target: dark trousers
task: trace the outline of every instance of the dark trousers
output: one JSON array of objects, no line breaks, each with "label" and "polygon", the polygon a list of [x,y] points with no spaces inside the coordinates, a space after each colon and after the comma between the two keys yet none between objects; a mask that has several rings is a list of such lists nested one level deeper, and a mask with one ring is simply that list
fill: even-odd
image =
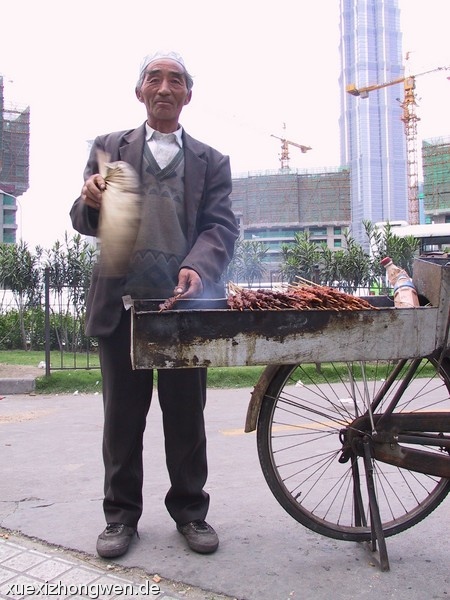
[{"label": "dark trousers", "polygon": [[[153,380],[153,370],[132,370],[130,355],[130,311],[123,314],[120,324],[112,335],[99,339],[99,346],[103,385],[104,416],[103,455],[105,474],[103,507],[107,523],[117,522],[136,527],[143,510],[142,486],[143,482],[143,437],[152,396]],[[166,459],[171,486],[164,500],[168,511],[176,523],[183,524],[198,519],[205,519],[209,505],[209,495],[203,490],[207,477],[206,439],[204,421],[204,410],[206,399],[206,369],[170,369],[158,371],[158,395],[163,417]]]}]

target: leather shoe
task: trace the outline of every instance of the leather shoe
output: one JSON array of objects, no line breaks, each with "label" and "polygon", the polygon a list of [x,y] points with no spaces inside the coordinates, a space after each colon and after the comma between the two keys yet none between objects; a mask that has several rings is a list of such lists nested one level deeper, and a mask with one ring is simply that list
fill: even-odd
[{"label": "leather shoe", "polygon": [[112,558],[120,556],[126,553],[128,549],[132,539],[136,532],[135,528],[119,523],[108,523],[104,531],[98,537],[96,549],[99,556],[106,558]]},{"label": "leather shoe", "polygon": [[196,520],[183,525],[177,524],[177,529],[185,538],[189,547],[194,551],[200,553],[207,554],[215,552],[217,549],[219,544],[219,540],[216,532],[205,520]]}]

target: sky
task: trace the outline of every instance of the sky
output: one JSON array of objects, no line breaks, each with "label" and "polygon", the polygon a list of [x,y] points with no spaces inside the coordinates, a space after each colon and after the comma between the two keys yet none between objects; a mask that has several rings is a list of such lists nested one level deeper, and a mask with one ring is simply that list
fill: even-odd
[{"label": "sky", "polygon": [[[275,135],[313,148],[305,154],[289,146],[291,169],[320,169],[340,166],[339,137],[339,0],[229,0],[225,3],[208,0],[173,0],[163,3],[150,0],[11,0],[3,3],[0,42],[0,73],[4,76],[5,100],[11,104],[31,106],[30,189],[18,199],[18,239],[24,240],[32,250],[37,245],[48,248],[74,234],[69,217],[70,207],[81,191],[89,141],[99,134],[139,126],[145,119],[145,108],[135,97],[134,88],[143,56],[158,49],[172,49],[183,55],[187,68],[194,78],[193,98],[179,120],[188,133],[230,156],[232,174],[238,176],[253,171],[276,171],[280,166],[281,143]],[[448,0],[399,0],[403,53],[410,52],[409,68],[412,75],[450,64],[449,24],[450,4]],[[448,109],[450,105],[450,72],[442,71],[416,78],[419,145],[422,139],[450,136]]]}]

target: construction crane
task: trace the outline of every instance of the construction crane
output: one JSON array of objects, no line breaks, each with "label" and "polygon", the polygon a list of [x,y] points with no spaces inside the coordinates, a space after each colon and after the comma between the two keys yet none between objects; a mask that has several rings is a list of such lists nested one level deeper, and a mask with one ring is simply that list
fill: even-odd
[{"label": "construction crane", "polygon": [[409,224],[412,225],[419,224],[419,198],[417,147],[417,123],[420,119],[416,113],[415,77],[424,75],[438,71],[450,69],[449,65],[436,68],[413,75],[408,75],[380,84],[375,84],[360,88],[356,88],[355,84],[350,84],[345,88],[349,94],[363,98],[367,98],[370,92],[400,83],[404,83],[404,97],[401,105],[403,112],[401,118],[405,127],[407,158],[408,200]]},{"label": "construction crane", "polygon": [[[288,145],[294,146],[300,149],[303,154],[312,149],[310,146],[302,145],[287,139],[284,137],[280,137],[273,134],[270,136],[278,139],[282,141],[280,159],[281,167],[281,171],[289,171],[289,152]],[[285,123],[282,129],[286,128]]]}]

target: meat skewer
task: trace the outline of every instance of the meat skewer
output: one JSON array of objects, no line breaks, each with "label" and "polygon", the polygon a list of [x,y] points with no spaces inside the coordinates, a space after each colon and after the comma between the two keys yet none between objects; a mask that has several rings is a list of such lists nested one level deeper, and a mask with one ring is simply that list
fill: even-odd
[{"label": "meat skewer", "polygon": [[285,291],[278,291],[263,289],[254,290],[242,288],[234,284],[230,284],[230,293],[227,299],[228,307],[233,310],[281,310],[285,309],[304,310],[354,310],[375,309],[372,305],[365,300],[326,286],[312,285],[291,286]]}]

